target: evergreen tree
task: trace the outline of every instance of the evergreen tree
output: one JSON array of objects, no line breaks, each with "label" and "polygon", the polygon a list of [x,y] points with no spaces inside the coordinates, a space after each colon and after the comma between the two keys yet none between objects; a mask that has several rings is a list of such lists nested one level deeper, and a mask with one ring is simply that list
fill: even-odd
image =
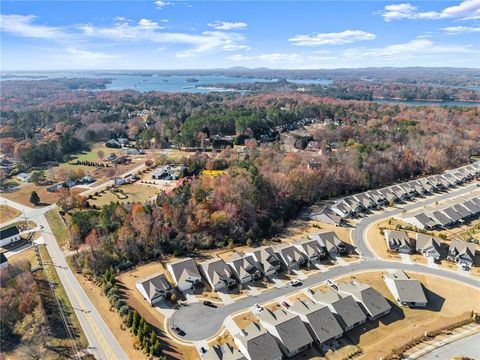
[{"label": "evergreen tree", "polygon": [[32,191],[30,197],[29,202],[36,206],[40,203],[40,198],[37,193],[36,191]]},{"label": "evergreen tree", "polygon": [[133,319],[133,315],[132,311],[129,311],[126,319],[126,324],[127,322],[128,327],[132,327]]},{"label": "evergreen tree", "polygon": [[161,345],[159,340],[157,336],[154,346],[154,350],[155,356],[160,356],[161,354]]}]

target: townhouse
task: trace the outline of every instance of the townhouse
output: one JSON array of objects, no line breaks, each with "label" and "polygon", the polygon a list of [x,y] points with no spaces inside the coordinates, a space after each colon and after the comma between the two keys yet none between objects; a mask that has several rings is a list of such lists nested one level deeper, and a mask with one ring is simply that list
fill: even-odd
[{"label": "townhouse", "polygon": [[262,275],[258,264],[252,255],[245,254],[237,252],[234,252],[227,261],[227,264],[232,268],[233,272],[237,279],[241,284],[245,284],[249,282],[256,281],[260,279]]},{"label": "townhouse", "polygon": [[441,242],[440,238],[425,234],[420,233],[416,233],[416,251],[422,254],[428,258],[432,258],[439,261],[441,254]]},{"label": "townhouse", "polygon": [[271,276],[280,271],[281,267],[281,263],[280,258],[275,252],[272,247],[265,246],[258,248],[252,252],[246,254],[252,255],[256,261],[258,265],[260,270],[265,277]]},{"label": "townhouse", "polygon": [[475,250],[475,244],[460,240],[452,240],[448,250],[447,259],[455,262],[461,266],[471,267],[474,265],[476,248]]},{"label": "townhouse", "polygon": [[261,325],[255,322],[251,322],[248,326],[243,329],[240,333],[234,335],[233,340],[239,349],[245,356],[248,360],[281,360],[283,356],[282,352],[278,346],[278,344],[274,337]]},{"label": "townhouse", "polygon": [[307,265],[308,260],[306,255],[299,250],[298,248],[293,245],[284,245],[276,248],[275,251],[278,256],[281,260],[283,268],[287,271],[290,272],[294,270],[298,270],[302,267]]}]

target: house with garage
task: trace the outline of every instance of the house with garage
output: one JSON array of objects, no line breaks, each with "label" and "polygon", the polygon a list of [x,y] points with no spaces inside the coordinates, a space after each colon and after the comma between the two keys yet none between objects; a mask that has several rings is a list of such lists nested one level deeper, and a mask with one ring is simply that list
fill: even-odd
[{"label": "house with garage", "polygon": [[246,358],[239,350],[234,348],[229,344],[227,343],[223,345],[215,345],[208,348],[207,352],[201,355],[201,360],[246,360]]},{"label": "house with garage", "polygon": [[308,260],[311,264],[319,261],[324,258],[327,254],[326,249],[322,246],[320,244],[317,240],[307,239],[302,240],[298,240],[292,243],[304,254],[307,255]]},{"label": "house with garage", "polygon": [[0,247],[4,247],[5,246],[13,243],[17,241],[21,240],[20,233],[20,232],[17,226],[11,226],[1,229],[0,230]]},{"label": "house with garage", "polygon": [[340,295],[351,295],[360,306],[370,320],[374,320],[389,314],[391,310],[391,306],[385,298],[375,289],[370,286],[370,285],[353,280],[353,281],[346,283],[341,283],[337,285],[337,290]]},{"label": "house with garage", "polygon": [[315,221],[317,221],[328,224],[339,226],[345,225],[345,222],[342,217],[335,212],[329,207],[325,207],[317,211],[311,213],[313,214],[310,214],[310,218]]},{"label": "house with garage", "polygon": [[404,231],[390,230],[384,230],[384,236],[386,241],[387,247],[390,251],[406,254],[410,254],[414,252],[415,246],[413,239],[409,238],[408,234]]},{"label": "house with garage", "polygon": [[475,250],[475,244],[460,240],[452,240],[450,244],[449,249],[447,256],[447,259],[455,262],[461,266],[471,267],[474,265],[476,248]]},{"label": "house with garage", "polygon": [[332,206],[331,205],[331,210],[343,218],[353,218],[357,216],[357,211],[356,213],[353,209],[343,202],[340,202],[336,204]]},{"label": "house with garage", "polygon": [[341,240],[337,236],[335,232],[332,231],[328,232],[323,232],[315,234],[310,234],[308,238],[318,241],[321,247],[325,248],[329,254],[333,256],[344,255],[348,254],[348,249],[346,244]]},{"label": "house with garage", "polygon": [[252,255],[249,255],[237,252],[233,252],[227,261],[227,263],[231,268],[238,281],[242,284],[245,284],[250,282],[259,280],[261,278],[262,274],[259,266]]},{"label": "house with garage", "polygon": [[401,220],[420,229],[425,230],[430,230],[438,227],[438,224],[433,220],[425,213],[419,213],[414,215],[408,215],[403,217],[399,217],[397,218]]},{"label": "house with garage", "polygon": [[446,214],[441,211],[434,211],[430,213],[429,212],[429,217],[441,228],[446,228],[450,226],[454,223]]},{"label": "house with garage", "polygon": [[365,193],[365,194],[376,203],[377,206],[383,206],[388,204],[388,202],[386,198],[378,191],[374,190],[372,190]]},{"label": "house with garage", "polygon": [[427,178],[422,178],[417,180],[417,182],[425,189],[426,193],[432,193],[435,191],[435,187],[429,182]]},{"label": "house with garage", "polygon": [[311,295],[313,300],[318,303],[327,306],[335,315],[342,328],[346,332],[366,322],[367,316],[360,307],[351,295],[342,295],[332,289],[330,289],[325,292],[317,291]]},{"label": "house with garage", "polygon": [[315,302],[308,298],[294,301],[287,310],[299,316],[306,326],[312,337],[316,343],[321,344],[327,343],[332,340],[340,338],[343,334],[343,330],[336,318],[327,306]]},{"label": "house with garage", "polygon": [[273,311],[266,309],[257,315],[261,325],[266,328],[268,332],[274,336],[280,348],[286,357],[290,358],[311,347],[314,341],[303,322],[299,316],[280,308],[280,309]]},{"label": "house with garage", "polygon": [[388,188],[384,188],[377,191],[386,199],[387,203],[392,203],[400,201],[399,196],[398,198],[394,192],[393,192]]},{"label": "house with garage", "polygon": [[281,260],[283,268],[287,271],[290,272],[294,270],[298,270],[302,267],[306,266],[308,262],[307,255],[301,252],[298,248],[293,245],[284,245],[275,249],[276,253]]},{"label": "house with garage", "polygon": [[202,278],[197,266],[196,262],[191,258],[185,258],[174,262],[167,264],[167,268],[179,290],[183,292],[194,289],[201,286]]},{"label": "house with garage", "polygon": [[449,187],[455,186],[460,184],[463,183],[462,176],[459,178],[450,173],[445,173],[441,176],[449,183]]},{"label": "house with garage", "polygon": [[472,217],[477,217],[480,213],[480,207],[476,205],[473,201],[469,200],[466,201],[461,204],[472,213]]},{"label": "house with garage", "polygon": [[405,201],[410,199],[411,197],[408,192],[398,185],[397,185],[387,188],[393,193],[394,193],[397,198],[401,200],[399,201]]},{"label": "house with garage", "polygon": [[254,250],[254,251],[246,254],[252,255],[257,263],[261,272],[262,272],[265,277],[272,276],[281,270],[281,261],[279,255],[274,251],[272,247],[268,246],[264,246]]},{"label": "house with garage", "polygon": [[427,195],[430,193],[426,188],[422,186],[422,184],[417,181],[411,181],[407,183],[416,193],[418,197],[418,195],[422,196]]},{"label": "house with garage", "polygon": [[346,197],[339,201],[342,203],[346,205],[350,208],[357,214],[361,212],[365,211],[365,207],[357,200],[356,200],[354,196],[348,196],[350,197]]},{"label": "house with garage", "polygon": [[354,199],[360,203],[364,209],[373,209],[377,207],[377,202],[375,201],[366,194],[368,193],[359,193],[361,194],[353,195]]},{"label": "house with garage", "polygon": [[462,216],[452,207],[448,207],[444,209],[442,211],[446,216],[452,220],[453,224],[455,224],[462,220]]},{"label": "house with garage", "polygon": [[451,207],[461,216],[462,220],[467,220],[473,217],[473,213],[469,210],[462,204],[456,204]]},{"label": "house with garage", "polygon": [[440,238],[433,236],[425,234],[420,233],[416,233],[416,251],[421,254],[428,258],[432,258],[439,261],[441,254],[441,242]]},{"label": "house with garage", "polygon": [[153,306],[159,302],[164,301],[172,295],[174,291],[173,286],[169,282],[165,274],[158,273],[137,282],[136,287],[141,294],[148,303]]},{"label": "house with garage", "polygon": [[23,182],[25,182],[27,183],[31,181],[31,176],[29,174],[25,173],[20,173],[15,177],[19,180]]},{"label": "house with garage", "polygon": [[427,299],[422,285],[419,281],[411,278],[402,270],[398,270],[392,273],[388,273],[384,274],[384,280],[388,288],[399,305],[411,307],[426,307],[427,303]]},{"label": "house with garage", "polygon": [[435,178],[441,183],[441,187],[444,189],[448,189],[450,187],[454,186],[454,184],[450,183],[444,176],[440,175],[436,175]]},{"label": "house with garage", "polygon": [[225,263],[223,259],[218,258],[214,258],[203,262],[199,264],[200,273],[202,274],[207,281],[211,287],[213,291],[217,291],[231,287],[235,286],[238,283],[232,269]]},{"label": "house with garage", "polygon": [[419,193],[413,187],[408,184],[410,183],[402,183],[398,185],[400,188],[406,192],[409,198],[413,198],[419,195]]},{"label": "house with garage", "polygon": [[240,333],[234,335],[234,341],[238,348],[245,356],[249,360],[280,360],[283,358],[283,354],[279,347],[275,338],[262,326],[256,322],[251,322],[248,326],[242,329]]}]

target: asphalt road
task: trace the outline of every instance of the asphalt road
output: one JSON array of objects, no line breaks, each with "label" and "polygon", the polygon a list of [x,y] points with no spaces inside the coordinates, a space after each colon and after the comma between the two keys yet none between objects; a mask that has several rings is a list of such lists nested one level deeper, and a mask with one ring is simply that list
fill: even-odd
[{"label": "asphalt road", "polygon": [[362,254],[363,261],[352,263],[346,266],[332,268],[322,273],[315,274],[302,281],[302,286],[298,287],[287,286],[282,288],[274,288],[263,292],[258,295],[238,300],[231,304],[222,306],[215,309],[205,306],[200,303],[193,303],[183,306],[172,315],[170,323],[181,328],[186,334],[182,338],[189,341],[198,341],[208,339],[217,333],[222,327],[227,316],[246,309],[257,303],[263,303],[271,301],[278,297],[287,295],[312,286],[330,279],[348,275],[352,273],[364,271],[382,271],[386,269],[399,269],[444,277],[449,279],[458,281],[476,287],[480,287],[480,281],[452,271],[437,269],[415,264],[406,264],[396,261],[385,261],[377,259],[376,254],[371,251],[364,240],[364,234],[368,226],[378,221],[400,213],[405,210],[409,210],[468,193],[479,188],[474,184],[453,190],[449,193],[442,193],[424,200],[408,203],[400,208],[375,213],[361,220],[353,231],[352,236],[358,251]]},{"label": "asphalt road", "polygon": [[480,333],[477,333],[464,338],[438,348],[424,355],[417,358],[417,360],[436,360],[453,359],[454,357],[461,356],[470,358],[475,359],[480,359]]},{"label": "asphalt road", "polygon": [[6,204],[23,212],[29,220],[31,220],[44,227],[42,234],[46,244],[46,247],[58,274],[61,282],[67,294],[78,319],[85,334],[92,352],[98,360],[125,360],[129,358],[123,350],[117,340],[113,335],[103,319],[80,285],[77,281],[66,261],[65,255],[61,249],[44,215],[44,213],[55,206],[51,206],[44,208],[30,208],[4,198],[0,198],[0,204]]}]

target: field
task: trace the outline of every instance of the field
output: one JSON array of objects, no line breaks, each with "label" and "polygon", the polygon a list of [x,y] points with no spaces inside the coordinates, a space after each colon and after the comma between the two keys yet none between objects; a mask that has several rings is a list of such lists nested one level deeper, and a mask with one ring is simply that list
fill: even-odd
[{"label": "field", "polygon": [[[29,201],[30,195],[32,191],[36,191],[40,198],[41,204],[38,206],[47,206],[56,203],[60,197],[59,193],[52,193],[47,191],[47,186],[38,186],[32,183],[22,183],[15,191],[1,194],[6,198],[22,204],[27,206],[34,207]],[[81,189],[72,189],[72,191],[78,193]]]},{"label": "field", "polygon": [[135,183],[131,184],[123,185],[119,186],[117,192],[110,190],[104,190],[105,192],[96,196],[89,201],[90,205],[95,205],[100,207],[106,204],[113,202],[144,202],[150,199],[156,194],[160,192],[160,189],[153,185]]},{"label": "field", "polygon": [[57,209],[53,209],[44,214],[45,216],[61,248],[65,248],[67,246],[70,239],[70,234],[66,226]]},{"label": "field", "polygon": [[0,205],[0,223],[3,223],[12,220],[21,215],[21,212],[9,206],[5,205]]}]

